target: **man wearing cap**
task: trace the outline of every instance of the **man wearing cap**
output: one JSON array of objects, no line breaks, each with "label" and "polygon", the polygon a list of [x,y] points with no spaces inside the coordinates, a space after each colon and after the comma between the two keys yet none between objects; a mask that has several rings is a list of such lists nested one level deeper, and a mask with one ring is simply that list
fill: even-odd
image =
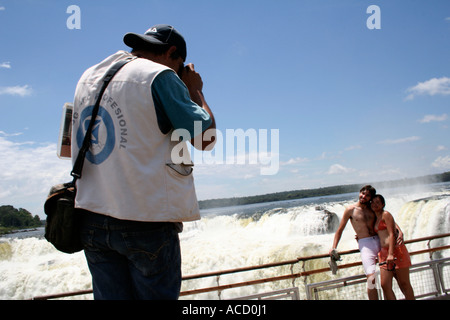
[{"label": "man wearing cap", "polygon": [[[183,67],[187,53],[185,40],[177,30],[168,25],[156,25],[143,34],[127,33],[123,43],[132,48],[132,52],[119,51],[84,72],[77,85],[74,101],[72,140],[72,154],[77,155],[90,122],[93,107],[105,73],[117,61],[131,57],[136,58],[125,65],[113,78],[103,95],[92,132],[91,148],[86,155],[82,178],[77,181],[76,207],[80,209],[83,217],[81,236],[88,265],[91,272],[95,299],[178,299],[181,285],[181,257],[178,233],[182,231],[182,222],[200,219],[189,155],[184,155],[182,164],[172,152],[175,146],[186,143],[187,138],[202,142],[193,144],[199,150],[209,149],[213,147],[215,124],[214,117],[202,93],[203,81],[192,64]],[[173,135],[175,131],[184,133],[180,142],[180,135]],[[210,138],[203,138],[207,129]]]}]

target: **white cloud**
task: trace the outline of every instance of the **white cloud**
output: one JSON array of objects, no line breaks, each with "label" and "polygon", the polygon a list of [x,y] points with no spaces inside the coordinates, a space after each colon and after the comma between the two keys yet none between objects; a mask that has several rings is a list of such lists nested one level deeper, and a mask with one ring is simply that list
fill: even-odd
[{"label": "white cloud", "polygon": [[440,152],[441,151],[447,150],[448,149],[444,146],[442,145],[438,145],[440,146],[437,146],[436,151]]},{"label": "white cloud", "polygon": [[31,94],[32,93],[32,89],[27,85],[22,86],[4,87],[0,87],[0,95],[12,95],[27,96]]},{"label": "white cloud", "polygon": [[331,165],[327,173],[331,175],[336,174],[350,173],[355,171],[355,169],[349,168],[347,168],[339,164],[334,164],[332,165]]},{"label": "white cloud", "polygon": [[303,163],[309,162],[309,159],[307,158],[295,157],[297,158],[292,158],[285,162],[281,162],[281,165],[291,165]]},{"label": "white cloud", "polygon": [[3,131],[0,131],[0,135],[2,135],[6,137],[14,136],[18,136],[24,134],[22,133],[17,133],[9,134]]},{"label": "white cloud", "polygon": [[352,145],[354,146],[350,146],[346,148],[345,147],[345,151],[350,151],[355,150],[362,149],[362,146],[358,145]]},{"label": "white cloud", "polygon": [[52,185],[70,180],[71,161],[61,160],[56,156],[56,144],[39,144],[31,141],[25,142],[15,142],[13,137],[19,134],[8,134],[0,132],[0,176],[0,203],[3,205],[12,205],[18,208],[25,208],[34,215],[39,214],[43,219],[43,205],[49,190]]},{"label": "white cloud", "polygon": [[422,119],[418,121],[421,123],[427,123],[431,122],[436,121],[438,122],[447,120],[448,117],[447,114],[444,114],[439,116],[437,115],[427,115]]},{"label": "white cloud", "polygon": [[10,69],[11,67],[11,66],[10,62],[4,62],[0,64],[0,68]]},{"label": "white cloud", "polygon": [[323,160],[327,158],[327,152],[321,152],[323,153],[319,156],[318,160]]},{"label": "white cloud", "polygon": [[3,6],[1,6],[0,9],[0,11],[3,11],[7,9]]},{"label": "white cloud", "polygon": [[420,140],[420,137],[414,136],[410,137],[397,139],[389,139],[382,141],[378,142],[378,144],[388,144],[388,145],[404,143],[418,141],[416,140]]},{"label": "white cloud", "polygon": [[431,164],[432,166],[433,167],[441,169],[446,170],[450,169],[450,156],[446,156],[444,157],[440,156]]},{"label": "white cloud", "polygon": [[419,95],[432,95],[430,96],[439,95],[450,95],[450,78],[446,77],[440,78],[433,78],[424,82],[420,82],[415,86],[414,86],[406,90],[410,93],[406,98],[406,100],[410,100]]}]

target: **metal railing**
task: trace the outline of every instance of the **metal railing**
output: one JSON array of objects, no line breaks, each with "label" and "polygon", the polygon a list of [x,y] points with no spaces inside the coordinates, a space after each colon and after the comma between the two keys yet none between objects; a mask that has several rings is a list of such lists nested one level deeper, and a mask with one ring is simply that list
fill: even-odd
[{"label": "metal railing", "polygon": [[299,289],[296,287],[292,287],[294,288],[289,288],[285,289],[262,293],[253,295],[245,296],[237,298],[233,298],[233,300],[255,300],[253,299],[260,300],[283,300],[287,299],[294,300],[299,300],[300,298]]},{"label": "metal railing", "polygon": [[[227,290],[251,286],[256,286],[271,282],[291,281],[290,286],[296,287],[295,281],[301,277],[304,283],[297,286],[304,287],[306,295],[306,286],[309,279],[312,282],[319,282],[314,279],[314,275],[330,274],[330,269],[326,263],[330,259],[328,254],[321,255],[317,255],[305,257],[300,257],[296,259],[274,263],[260,265],[200,274],[188,276],[183,278],[184,281],[197,280],[203,278],[215,278],[216,286],[207,287],[198,289],[181,291],[181,297],[192,295],[197,295],[212,292],[217,292],[218,299],[222,299],[222,293]],[[256,279],[240,282],[236,282],[224,284],[219,284],[226,275],[236,275],[237,273],[248,272],[276,267],[280,268],[289,269],[290,273],[272,277],[261,277]],[[409,244],[427,241],[427,249],[410,252],[411,256],[429,253],[430,259],[433,259],[433,253],[450,249],[450,245],[440,246],[432,248],[431,241],[442,238],[450,237],[450,233],[405,241],[405,244]],[[355,249],[338,253],[342,256],[351,256],[357,254],[357,257],[353,256],[353,262],[338,265],[339,270],[354,268],[362,265],[359,255],[359,250]],[[307,270],[307,263],[314,260],[322,260],[324,267],[310,270]],[[362,289],[362,300],[367,296],[366,290]],[[296,266],[300,268],[299,272],[293,271]],[[262,287],[259,292],[266,290]],[[363,279],[365,279],[365,275],[361,275]],[[363,280],[364,286],[367,281]],[[353,271],[352,274],[359,273]],[[348,299],[357,299],[348,297]],[[239,296],[238,292],[235,296]],[[285,286],[289,285],[286,282]]]},{"label": "metal railing", "polygon": [[[445,259],[433,260],[412,265],[410,268],[410,278],[416,299],[421,299],[426,298],[443,296],[450,292],[450,258],[443,258]],[[365,275],[357,275],[355,276],[309,284],[306,287],[307,300],[340,299],[365,299],[367,282]],[[376,280],[375,284],[379,297],[384,297],[380,285],[380,274],[376,271]],[[400,300],[404,296],[398,286],[396,281],[393,281],[393,291]]]},{"label": "metal railing", "polygon": [[[241,298],[248,299],[263,298],[267,294],[270,296],[279,296],[274,293],[292,288],[302,288],[303,295],[298,292],[297,296],[293,295],[286,296],[289,298],[304,299],[309,298],[307,291],[308,286],[308,281],[312,283],[321,282],[316,280],[314,277],[324,275],[330,277],[330,269],[327,264],[329,258],[329,254],[322,254],[273,263],[259,265],[185,276],[183,278],[183,285],[185,288],[190,281],[200,281],[203,279],[213,279],[208,282],[215,282],[215,285],[207,287],[199,288],[195,285],[190,285],[198,289],[183,290],[180,294],[181,298],[194,295],[208,294],[214,292],[218,295],[216,299],[222,299],[222,293],[231,289],[238,290],[245,287],[254,287],[257,293],[253,295],[246,294]],[[429,253],[431,261],[433,258],[433,253],[450,249],[450,245],[439,246],[432,248],[431,241],[442,238],[450,237],[450,233],[405,241],[405,245],[419,242],[428,241],[426,249],[410,252],[410,256]],[[362,264],[359,257],[359,249],[340,252],[338,253],[344,258],[347,256],[351,258],[343,264],[338,265],[338,270],[344,270],[348,269],[351,274],[360,273],[360,271],[350,271],[350,268],[360,267]],[[449,292],[450,274],[448,263],[439,266],[444,271],[437,280],[445,282],[445,286],[440,285],[442,289],[439,293],[446,294]],[[91,294],[93,290],[84,290],[82,291],[35,297],[32,299],[39,300],[55,299],[80,295]],[[355,275],[357,276],[346,277],[342,279],[334,279],[333,281],[341,282],[348,287],[357,285],[361,281],[366,285],[365,275]],[[236,276],[238,274],[247,272],[252,273],[257,273],[254,279],[234,283],[233,279],[227,283],[223,283],[228,275]],[[268,277],[259,273],[272,268],[277,268],[281,269],[276,272],[277,276]],[[359,293],[362,292],[363,296],[360,298],[364,300],[367,295],[365,289],[362,289],[352,297],[344,298],[345,299],[359,299]],[[323,267],[306,270],[313,261],[322,261],[315,264]],[[238,291],[233,297],[225,299],[235,299],[243,295]],[[274,283],[279,283],[278,290],[274,290]],[[267,289],[265,284],[272,283],[271,289]],[[297,279],[302,279],[304,283],[296,284]],[[208,299],[214,299],[209,296]],[[433,281],[438,278],[434,277]]]}]

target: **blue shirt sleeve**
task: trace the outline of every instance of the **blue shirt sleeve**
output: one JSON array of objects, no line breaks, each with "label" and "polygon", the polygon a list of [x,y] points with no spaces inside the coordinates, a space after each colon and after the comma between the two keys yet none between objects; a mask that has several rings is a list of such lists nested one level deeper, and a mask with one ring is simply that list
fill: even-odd
[{"label": "blue shirt sleeve", "polygon": [[202,133],[210,126],[212,121],[209,115],[206,111],[191,100],[188,89],[178,76],[171,69],[160,73],[154,80],[152,86],[152,94],[157,114],[159,127],[164,134],[168,133],[172,129],[184,129],[188,130],[192,139],[197,132],[194,131],[195,127],[194,125],[195,121],[201,121],[202,127]]}]

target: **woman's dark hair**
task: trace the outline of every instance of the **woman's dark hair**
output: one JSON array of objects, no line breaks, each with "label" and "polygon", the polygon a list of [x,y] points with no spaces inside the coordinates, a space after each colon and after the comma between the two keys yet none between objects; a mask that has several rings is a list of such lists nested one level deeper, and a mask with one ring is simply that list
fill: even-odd
[{"label": "woman's dark hair", "polygon": [[385,205],[385,200],[383,196],[379,194],[377,194],[373,197],[372,202],[373,200],[373,199],[378,198],[379,198],[383,206],[384,209]]}]

